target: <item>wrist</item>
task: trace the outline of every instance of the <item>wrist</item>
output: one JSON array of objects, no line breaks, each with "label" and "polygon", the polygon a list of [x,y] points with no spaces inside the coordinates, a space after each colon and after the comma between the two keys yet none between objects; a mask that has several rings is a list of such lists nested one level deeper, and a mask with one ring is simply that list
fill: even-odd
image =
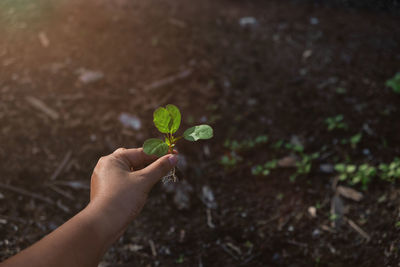
[{"label": "wrist", "polygon": [[89,205],[82,211],[82,215],[89,221],[93,228],[93,230],[96,234],[103,246],[104,252],[118,239],[125,229],[125,227],[121,227],[120,225],[116,224],[113,217],[107,209],[94,204],[89,202]]}]

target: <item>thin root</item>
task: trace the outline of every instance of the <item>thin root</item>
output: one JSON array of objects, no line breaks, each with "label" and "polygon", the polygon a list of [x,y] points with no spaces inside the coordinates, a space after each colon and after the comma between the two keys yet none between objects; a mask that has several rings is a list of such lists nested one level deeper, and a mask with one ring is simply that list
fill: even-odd
[{"label": "thin root", "polygon": [[175,166],[167,175],[162,178],[162,181],[164,184],[170,182],[177,182],[178,180],[178,178],[175,173]]}]

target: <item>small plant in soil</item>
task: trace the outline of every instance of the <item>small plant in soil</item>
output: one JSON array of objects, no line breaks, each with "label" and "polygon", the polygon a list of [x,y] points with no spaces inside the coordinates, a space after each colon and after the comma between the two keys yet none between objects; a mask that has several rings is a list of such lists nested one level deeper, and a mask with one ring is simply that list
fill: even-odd
[{"label": "small plant in soil", "polygon": [[[183,138],[189,141],[197,141],[201,139],[209,139],[213,137],[213,130],[211,126],[205,124],[194,126],[185,130],[182,136],[176,136],[174,135],[179,129],[181,122],[181,114],[179,109],[175,105],[169,104],[165,107],[160,107],[155,110],[153,114],[153,120],[154,124],[160,133],[164,134],[164,140],[153,138],[146,140],[143,145],[144,152],[149,155],[155,155],[159,157],[163,156],[169,153],[171,154],[178,141]],[[162,180],[166,181],[171,180],[176,181],[175,168]]]},{"label": "small plant in soil", "polygon": [[345,129],[345,131],[348,127],[348,125],[342,120],[344,120],[344,116],[341,114],[338,115],[334,117],[330,117],[325,119],[325,123],[327,124],[328,131],[331,131],[337,129]]},{"label": "small plant in soil", "polygon": [[393,78],[386,81],[386,86],[390,87],[395,93],[399,93],[400,95],[400,73],[397,73]]},{"label": "small plant in soil", "polygon": [[346,164],[340,163],[335,165],[335,169],[339,174],[339,179],[342,181],[346,181],[351,185],[361,184],[361,189],[366,190],[373,177],[376,176],[377,172],[377,168],[368,164],[363,164],[359,166],[358,166],[351,164]]},{"label": "small plant in soil", "polygon": [[380,174],[381,179],[391,182],[394,182],[395,180],[400,178],[400,158],[395,158],[391,163],[387,164],[383,163],[379,165],[379,169],[381,172],[381,176]]}]

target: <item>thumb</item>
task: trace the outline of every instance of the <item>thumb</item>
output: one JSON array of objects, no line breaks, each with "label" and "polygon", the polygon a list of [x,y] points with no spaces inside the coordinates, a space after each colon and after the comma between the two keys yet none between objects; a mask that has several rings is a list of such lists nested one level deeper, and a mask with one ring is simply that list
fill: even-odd
[{"label": "thumb", "polygon": [[174,167],[176,166],[178,159],[177,155],[172,154],[168,154],[158,159],[154,162],[148,166],[139,171],[142,176],[152,185],[156,183],[164,176]]}]

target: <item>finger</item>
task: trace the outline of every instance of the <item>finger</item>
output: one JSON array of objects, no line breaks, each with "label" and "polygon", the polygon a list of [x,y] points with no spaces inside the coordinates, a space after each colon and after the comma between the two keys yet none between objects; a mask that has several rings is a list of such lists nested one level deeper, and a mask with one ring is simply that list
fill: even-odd
[{"label": "finger", "polygon": [[168,174],[168,173],[172,168],[176,166],[178,159],[177,155],[172,154],[168,154],[160,158],[148,166],[141,170],[135,173],[139,174],[152,186],[157,182],[164,176]]},{"label": "finger", "polygon": [[133,167],[137,169],[139,169],[156,160],[157,158],[156,156],[152,155],[148,155],[144,152],[142,148],[129,149],[121,148],[120,148],[113,152],[113,155],[117,156],[118,157],[123,160],[127,165],[129,167]]}]

